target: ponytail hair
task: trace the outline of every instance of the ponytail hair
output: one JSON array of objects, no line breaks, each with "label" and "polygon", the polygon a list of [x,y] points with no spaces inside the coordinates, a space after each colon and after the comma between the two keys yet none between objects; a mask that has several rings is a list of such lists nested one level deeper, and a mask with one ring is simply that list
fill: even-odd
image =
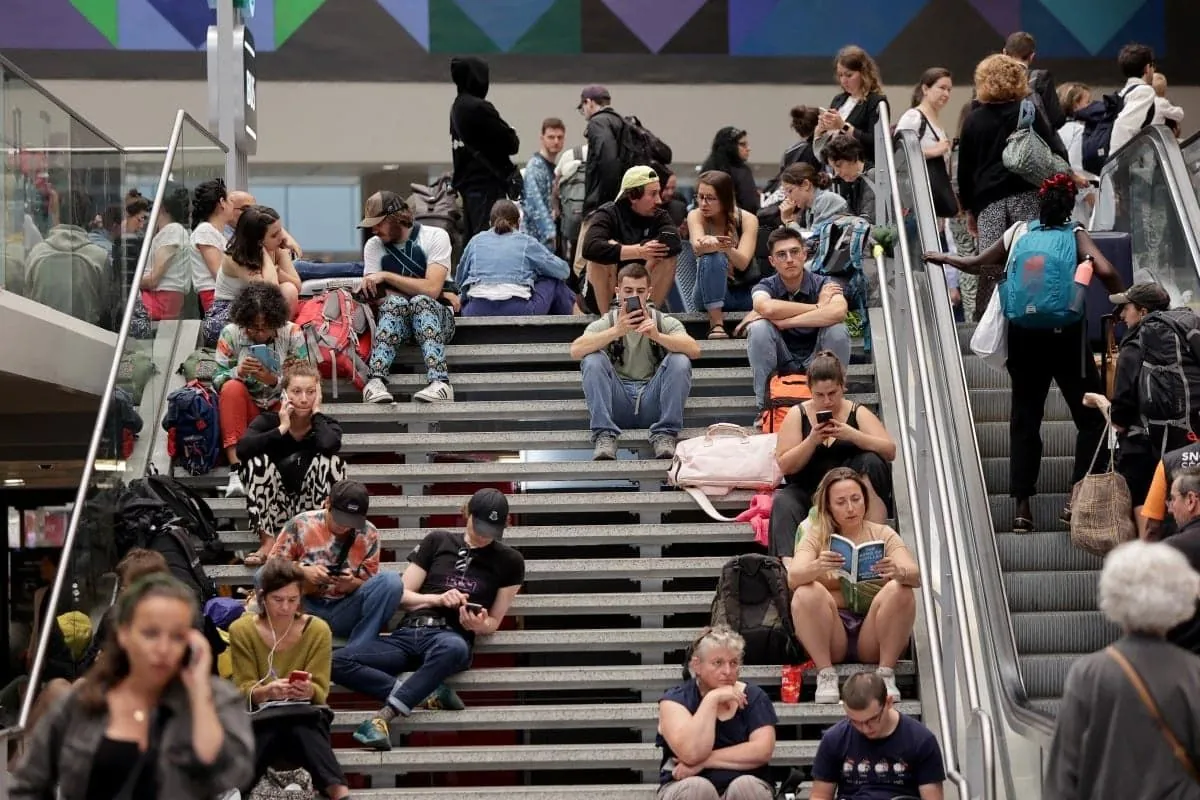
[{"label": "ponytail hair", "polygon": [[798,162],[788,166],[780,175],[780,182],[798,186],[806,182],[811,183],[816,189],[828,189],[831,184],[831,178],[826,172],[816,170],[811,164],[804,162]]},{"label": "ponytail hair", "polygon": [[497,201],[492,207],[489,220],[490,226],[496,233],[501,235],[513,232],[519,228],[520,218],[520,211],[516,204],[506,198]]}]

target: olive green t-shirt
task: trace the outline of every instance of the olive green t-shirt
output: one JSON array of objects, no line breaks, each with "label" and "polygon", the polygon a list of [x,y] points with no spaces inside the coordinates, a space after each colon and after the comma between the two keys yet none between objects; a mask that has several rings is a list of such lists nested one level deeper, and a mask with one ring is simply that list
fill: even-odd
[{"label": "olive green t-shirt", "polygon": [[[623,357],[614,363],[615,370],[622,379],[637,381],[647,381],[654,375],[661,361],[656,355],[650,339],[635,332],[631,332],[623,337],[624,348]],[[674,335],[685,331],[684,324],[671,316],[654,311],[659,319],[659,328],[664,335]],[[586,326],[585,333],[592,334],[612,329],[614,322],[614,316],[611,312]]]}]

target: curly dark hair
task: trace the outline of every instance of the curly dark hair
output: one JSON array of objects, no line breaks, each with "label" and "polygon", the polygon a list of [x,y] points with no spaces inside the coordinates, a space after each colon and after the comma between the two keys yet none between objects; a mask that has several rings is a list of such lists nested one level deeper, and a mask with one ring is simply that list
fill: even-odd
[{"label": "curly dark hair", "polygon": [[714,137],[709,155],[702,165],[701,171],[716,170],[731,174],[733,168],[746,164],[739,156],[738,142],[747,134],[746,130],[732,126],[727,126],[720,129]]},{"label": "curly dark hair", "polygon": [[287,303],[280,289],[277,285],[258,280],[248,282],[231,303],[229,314],[230,321],[239,327],[245,329],[256,327],[260,318],[265,328],[276,329],[282,327],[291,318]]},{"label": "curly dark hair", "polygon": [[194,193],[191,222],[193,229],[213,216],[219,206],[221,201],[227,198],[227,189],[224,180],[219,177],[203,182],[196,186]]},{"label": "curly dark hair", "polygon": [[1077,191],[1077,187],[1072,177],[1064,173],[1058,173],[1043,181],[1038,191],[1039,207],[1039,220],[1043,226],[1054,227],[1066,225],[1073,215]]},{"label": "curly dark hair", "polygon": [[164,194],[162,206],[160,210],[167,213],[173,222],[178,222],[187,227],[190,217],[190,194],[186,187],[178,186],[169,186]]},{"label": "curly dark hair", "polygon": [[827,143],[821,155],[826,163],[832,165],[835,161],[856,162],[864,161],[862,147],[853,135],[843,134],[838,134]]},{"label": "curly dark hair", "polygon": [[262,262],[263,244],[269,227],[280,219],[278,212],[267,206],[256,205],[248,207],[242,212],[226,252],[237,264],[252,271],[262,271]]}]

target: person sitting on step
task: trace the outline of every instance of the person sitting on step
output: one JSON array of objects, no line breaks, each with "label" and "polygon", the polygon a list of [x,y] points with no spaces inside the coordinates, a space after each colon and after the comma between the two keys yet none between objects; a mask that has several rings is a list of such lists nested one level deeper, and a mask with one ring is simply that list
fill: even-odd
[{"label": "person sitting on step", "polygon": [[503,198],[492,206],[489,229],[474,236],[464,250],[456,272],[456,282],[466,298],[462,316],[496,316],[567,315],[574,312],[575,294],[565,282],[570,273],[569,265],[535,238],[519,230],[520,210],[515,202]]},{"label": "person sitting on step", "polygon": [[696,305],[708,313],[709,339],[728,339],[724,324],[724,311],[749,311],[751,307],[751,289],[757,281],[759,272],[755,257],[759,228],[757,215],[739,207],[735,198],[734,180],[726,173],[715,169],[699,174],[696,192],[697,208],[687,214],[688,237],[697,260]]},{"label": "person sitting on step", "polygon": [[188,188],[177,186],[166,190],[156,221],[156,230],[151,240],[150,257],[140,282],[140,298],[151,320],[180,320],[186,294],[190,288],[194,269],[202,259],[191,240],[187,226],[190,221],[190,196]]},{"label": "person sitting on step", "polygon": [[320,412],[322,395],[319,371],[309,362],[296,361],[284,368],[282,380],[283,397],[278,411],[264,411],[255,418],[237,444],[237,455],[241,465],[241,479],[246,492],[250,530],[259,536],[259,549],[245,558],[246,566],[261,567],[274,544],[274,536],[293,517],[303,511],[323,506],[333,485],[345,478],[345,463],[339,455],[342,433],[339,422]]},{"label": "person sitting on step", "polygon": [[940,747],[934,734],[920,722],[898,711],[885,679],[876,673],[862,671],[849,676],[841,692],[841,701],[847,717],[823,733],[812,768],[813,784],[810,797],[814,800],[875,800],[879,798],[910,798],[924,800],[942,800],[946,773]]},{"label": "person sitting on step", "polygon": [[230,473],[225,492],[227,497],[241,496],[246,493],[241,478],[237,444],[261,411],[275,409],[281,400],[283,367],[293,362],[308,360],[308,350],[304,335],[299,326],[290,321],[286,301],[278,286],[262,281],[255,281],[244,287],[228,309],[229,322],[221,332],[216,345],[213,387],[220,395],[219,411],[222,443],[230,466]]},{"label": "person sitting on step", "polygon": [[[268,767],[299,766],[308,771],[322,796],[339,800],[349,795],[345,777],[331,746],[330,733],[331,712],[311,706],[326,706],[330,684],[332,637],[329,625],[324,620],[304,613],[302,606],[303,572],[294,562],[274,558],[263,567],[255,582],[258,613],[243,615],[228,627],[234,683],[245,697],[254,728],[255,762],[253,786],[266,774]],[[263,704],[274,701],[298,704],[289,709],[263,709]]]},{"label": "person sitting on step", "polygon": [[395,192],[381,191],[368,197],[359,227],[373,233],[364,246],[364,273],[362,293],[377,303],[377,325],[368,364],[370,375],[363,392],[363,401],[369,403],[391,403],[394,399],[386,385],[399,345],[412,343],[418,345],[424,360],[429,386],[413,394],[413,400],[423,402],[454,401],[454,393],[449,378],[444,349],[455,333],[456,293],[444,303],[438,301],[446,295],[453,245],[447,232],[434,226],[417,224],[406,202]]},{"label": "person sitting on step", "polygon": [[769,258],[777,273],[761,280],[752,291],[754,311],[741,324],[747,331],[747,355],[752,371],[755,397],[758,409],[763,407],[768,384],[773,373],[803,373],[819,350],[832,351],[843,365],[849,365],[851,350],[850,334],[845,324],[848,308],[840,285],[833,280],[805,269],[806,253],[804,241],[798,232],[785,227],[772,231],[768,238]]},{"label": "person sitting on step", "polygon": [[793,554],[797,528],[809,513],[817,487],[828,472],[837,467],[848,467],[868,478],[870,522],[884,523],[893,511],[893,485],[890,464],[896,457],[896,444],[878,417],[868,408],[846,399],[846,369],[831,351],[821,351],[814,356],[807,372],[812,397],[789,410],[779,431],[776,456],[786,483],[774,492],[770,522],[770,554],[783,559],[786,567]]},{"label": "person sitting on step", "polygon": [[694,642],[688,668],[692,679],[667,691],[659,702],[659,722],[656,743],[662,751],[658,800],[768,800],[774,796],[769,764],[775,748],[777,715],[770,699],[760,687],[738,680],[745,646],[742,636],[727,627],[706,628]]},{"label": "person sitting on step", "polygon": [[[440,530],[430,531],[408,557],[409,563],[403,574],[403,595],[399,604],[406,613],[400,625],[390,635],[352,643],[333,654],[333,677],[336,683],[385,703],[382,709],[355,729],[354,739],[375,750],[391,750],[389,722],[397,716],[407,716],[447,678],[469,667],[475,637],[493,635],[502,623],[523,583],[526,565],[521,554],[501,541],[509,512],[508,499],[497,489],[487,488],[475,492],[464,509],[465,533],[458,534]],[[412,674],[401,678],[403,671],[416,668]]]},{"label": "person sitting on step", "polygon": [[614,460],[621,426],[648,426],[654,458],[672,458],[691,386],[691,361],[700,356],[700,348],[679,320],[658,311],[650,304],[651,276],[644,265],[635,263],[621,268],[618,278],[617,307],[589,325],[570,347],[571,358],[581,361],[583,391],[590,417],[594,460]]},{"label": "person sitting on step", "polygon": [[380,542],[378,530],[367,519],[369,496],[366,487],[356,481],[342,480],[334,485],[323,507],[300,513],[287,522],[275,542],[269,558],[283,558],[298,562],[305,579],[304,611],[326,620],[335,636],[347,638],[350,647],[378,640],[380,633],[398,606],[403,589],[399,573],[379,571]]},{"label": "person sitting on step", "polygon": [[[812,525],[804,525],[798,530],[794,556],[788,568],[788,583],[793,592],[790,609],[797,638],[817,668],[816,703],[838,703],[838,679],[834,664],[849,661],[877,662],[889,696],[898,699],[900,695],[895,683],[894,668],[909,643],[916,614],[915,588],[920,587],[920,571],[899,535],[888,526],[868,521],[870,485],[866,478],[843,466],[827,473],[816,492],[816,518]],[[869,570],[876,577],[853,582],[843,574],[854,567],[832,548],[834,534],[858,547],[871,542],[883,542],[883,553]]]}]

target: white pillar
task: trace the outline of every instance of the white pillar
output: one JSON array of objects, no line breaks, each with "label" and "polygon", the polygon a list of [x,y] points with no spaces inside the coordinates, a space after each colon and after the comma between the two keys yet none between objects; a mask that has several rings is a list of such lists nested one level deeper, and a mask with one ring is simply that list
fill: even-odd
[{"label": "white pillar", "polygon": [[248,156],[256,154],[257,145],[257,115],[256,54],[253,37],[243,18],[243,12],[252,17],[254,0],[209,0],[216,6],[217,24],[208,29],[207,56],[209,99],[209,128],[230,148],[226,158],[226,183],[230,190],[246,190],[248,177]]}]

